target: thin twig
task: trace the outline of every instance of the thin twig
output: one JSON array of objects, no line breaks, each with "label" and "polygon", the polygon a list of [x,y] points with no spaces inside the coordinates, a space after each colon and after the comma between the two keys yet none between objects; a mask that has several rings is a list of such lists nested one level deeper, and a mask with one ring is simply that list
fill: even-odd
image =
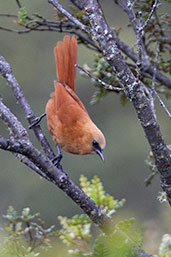
[{"label": "thin twig", "polygon": [[16,0],[16,2],[19,8],[22,8],[22,6],[19,0]]},{"label": "thin twig", "polygon": [[0,30],[2,30],[10,32],[19,33],[17,34],[27,33],[31,31],[31,29],[19,30],[11,29],[4,27],[0,26]]},{"label": "thin twig", "polygon": [[124,91],[124,88],[115,87],[109,84],[108,84],[96,77],[92,74],[90,73],[82,67],[80,65],[76,64],[75,66],[81,70],[83,72],[89,76],[89,77],[102,85],[103,85],[103,86],[106,90],[115,91],[119,91],[117,92]]},{"label": "thin twig", "polygon": [[94,49],[92,50],[96,49],[98,52],[102,52],[101,48],[97,45],[95,43],[93,40],[86,36],[76,30],[74,31],[73,29],[73,33],[76,35],[85,42],[86,42],[91,45]]},{"label": "thin twig", "polygon": [[138,55],[138,59],[136,63],[137,77],[138,83],[140,83],[141,77],[141,72],[142,56],[143,41],[142,38],[142,32],[141,28],[142,24],[142,13],[143,12],[139,11],[139,24],[137,24],[137,32],[136,37],[137,35],[137,41]]},{"label": "thin twig", "polygon": [[17,15],[9,14],[0,14],[0,17],[6,17],[17,18],[18,16]]},{"label": "thin twig", "polygon": [[158,174],[158,170],[156,169],[155,169],[150,173],[152,174],[148,174],[150,175],[144,180],[146,181],[144,181],[146,186],[149,186],[152,182],[153,178]]},{"label": "thin twig", "polygon": [[73,16],[66,10],[61,6],[63,5],[60,5],[57,1],[53,0],[48,0],[48,2],[54,6],[56,8],[57,8],[60,13],[61,13],[71,21],[79,27],[82,28],[80,29],[88,33],[89,31],[88,27],[83,24],[77,19]]},{"label": "thin twig", "polygon": [[171,120],[171,114],[167,108],[162,100],[154,88],[153,91],[153,92],[160,103],[160,104],[163,108]]},{"label": "thin twig", "polygon": [[158,0],[155,0],[154,5],[153,3],[152,9],[148,17],[144,23],[141,29],[142,29],[143,32],[144,30],[148,24],[152,17],[157,8],[158,4]]},{"label": "thin twig", "polygon": [[156,75],[157,68],[158,64],[158,61],[160,49],[160,44],[161,43],[157,42],[156,52],[155,61],[153,74],[152,83],[152,90],[155,89]]},{"label": "thin twig", "polygon": [[[121,0],[121,4],[120,4],[124,11],[126,12],[130,20],[132,27],[137,38],[137,43],[140,39],[139,35],[140,31],[140,23],[142,23],[142,21],[141,20],[138,22],[133,6],[135,3],[136,2],[132,3],[131,2],[130,0]],[[141,46],[144,57],[144,58],[148,64],[150,63],[149,60],[146,50],[146,48],[141,35]],[[120,3],[120,1],[118,2]],[[141,17],[139,18],[141,19]]]},{"label": "thin twig", "polygon": [[[32,145],[31,141],[27,137],[27,132],[25,132],[22,138],[17,136],[17,140],[13,139],[6,139],[0,136],[0,148],[4,150],[12,152],[16,154],[20,154],[28,158],[32,163],[38,167],[41,171],[34,169],[37,173],[45,178],[48,177],[48,179],[66,193],[90,218],[96,224],[107,234],[113,231],[111,219],[105,214],[103,210],[98,207],[79,187],[75,185],[72,181],[67,175],[62,166],[56,167],[51,161]],[[13,92],[21,106],[28,119],[33,112],[28,104],[20,87],[13,74],[9,64],[5,60],[3,57],[0,57],[0,73],[8,82],[12,86]],[[8,117],[9,113],[4,111],[4,116],[3,121],[8,120],[8,126],[12,129],[12,133],[20,134],[20,129],[23,130],[22,124],[18,123],[18,124],[13,123],[14,117]],[[43,140],[40,137],[39,141]],[[48,145],[45,146],[48,148]],[[39,127],[35,127],[34,129]]]},{"label": "thin twig", "polygon": [[[36,23],[36,27],[29,27],[29,31],[28,29],[24,30],[19,30],[11,29],[3,27],[0,27],[0,29],[5,31],[12,32],[20,34],[29,33],[33,31],[44,31],[57,32],[55,31],[74,34],[81,38],[84,42],[86,41],[89,45],[85,46],[89,47],[90,44],[93,48],[93,50],[97,50],[96,49],[100,52],[102,52],[101,48],[97,45],[90,39],[83,35],[82,33],[78,32],[79,26],[75,25],[73,22],[69,23],[70,22],[65,22],[46,20],[46,19],[42,17],[43,21],[33,19],[29,17],[28,18],[29,20]],[[115,39],[120,50],[127,56],[132,60],[137,63],[138,58],[136,53],[135,53],[123,42],[119,39],[117,35],[116,35],[113,30],[113,35]],[[141,69],[147,72],[152,76],[153,76],[153,69],[154,69],[153,65],[149,62],[148,57],[149,56],[145,56],[145,52],[143,49],[144,58],[141,63]],[[169,88],[171,88],[171,81],[168,77],[164,76],[159,70],[156,73],[156,79],[161,83]],[[134,17],[135,13],[134,12],[130,18],[133,22],[134,21]],[[71,29],[62,29],[66,27]],[[136,27],[134,24],[133,28]],[[45,28],[40,28],[42,26]],[[131,6],[132,8],[132,3]]]},{"label": "thin twig", "polygon": [[156,74],[158,63],[158,59],[160,51],[160,44],[161,43],[157,42],[156,55],[155,59],[154,70],[152,82],[152,93],[155,94],[155,95],[158,100],[160,104],[163,108],[171,120],[171,114],[160,97],[155,89],[156,78]]},{"label": "thin twig", "polygon": [[125,88],[127,95],[132,102],[137,114],[137,117],[140,122],[143,129],[147,138],[155,159],[155,164],[160,173],[160,177],[161,185],[162,189],[166,192],[168,201],[171,205],[171,193],[170,189],[171,169],[171,152],[169,148],[165,142],[163,138],[160,130],[159,125],[154,114],[149,100],[145,92],[144,87],[142,83],[138,84],[133,73],[131,71],[125,62],[119,51],[117,41],[114,39],[116,38],[113,32],[106,22],[105,18],[102,11],[98,0],[89,0],[85,1],[77,0],[72,0],[73,4],[74,3],[82,9],[85,10],[90,22],[91,33],[96,40],[99,44],[108,62],[117,78],[118,78]]}]

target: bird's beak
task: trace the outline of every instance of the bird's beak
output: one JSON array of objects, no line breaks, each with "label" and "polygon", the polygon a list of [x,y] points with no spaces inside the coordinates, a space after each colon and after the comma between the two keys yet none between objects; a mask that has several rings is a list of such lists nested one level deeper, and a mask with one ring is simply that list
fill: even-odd
[{"label": "bird's beak", "polygon": [[103,162],[104,162],[104,151],[100,149],[94,149],[97,154],[99,155]]}]

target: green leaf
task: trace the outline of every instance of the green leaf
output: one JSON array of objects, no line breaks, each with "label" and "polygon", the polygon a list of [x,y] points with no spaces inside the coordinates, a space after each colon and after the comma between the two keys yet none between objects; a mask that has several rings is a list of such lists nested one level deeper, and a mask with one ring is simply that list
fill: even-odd
[{"label": "green leaf", "polygon": [[20,25],[24,26],[27,22],[27,12],[25,7],[23,7],[19,9],[18,15],[18,19],[17,23]]},{"label": "green leaf", "polygon": [[81,175],[80,180],[80,185],[82,189],[95,203],[107,213],[111,214],[116,212],[116,210],[122,207],[125,201],[124,199],[120,201],[113,199],[115,198],[104,191],[104,188],[99,178],[96,176],[90,181],[83,175]]},{"label": "green leaf", "polygon": [[103,234],[104,235],[99,235],[95,241],[93,249],[93,257],[111,257],[110,252],[110,251],[107,246],[106,244],[107,240],[106,236]]}]

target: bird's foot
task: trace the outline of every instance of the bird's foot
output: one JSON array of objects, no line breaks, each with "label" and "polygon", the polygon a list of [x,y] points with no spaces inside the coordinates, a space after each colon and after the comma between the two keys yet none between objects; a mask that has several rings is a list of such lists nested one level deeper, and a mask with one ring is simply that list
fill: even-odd
[{"label": "bird's foot", "polygon": [[35,118],[31,124],[29,125],[29,129],[31,129],[36,126],[39,125],[39,124],[42,119],[46,114],[47,113],[43,113],[43,114]]},{"label": "bird's foot", "polygon": [[52,160],[53,164],[58,168],[59,168],[63,167],[60,165],[61,160],[63,156],[62,155],[60,151],[57,156]]}]

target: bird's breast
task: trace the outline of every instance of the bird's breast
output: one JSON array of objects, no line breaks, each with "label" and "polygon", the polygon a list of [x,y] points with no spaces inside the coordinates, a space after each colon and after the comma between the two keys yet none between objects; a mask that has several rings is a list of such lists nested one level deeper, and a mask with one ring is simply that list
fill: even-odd
[{"label": "bird's breast", "polygon": [[52,135],[53,139],[58,146],[67,152],[75,154],[88,154],[92,153],[92,137],[88,123],[90,122],[90,118],[86,112],[77,105],[75,105],[72,103],[66,103],[68,102],[63,103],[57,111],[53,108],[53,103],[52,99],[51,99],[46,109],[47,116],[48,122],[48,129]]}]

